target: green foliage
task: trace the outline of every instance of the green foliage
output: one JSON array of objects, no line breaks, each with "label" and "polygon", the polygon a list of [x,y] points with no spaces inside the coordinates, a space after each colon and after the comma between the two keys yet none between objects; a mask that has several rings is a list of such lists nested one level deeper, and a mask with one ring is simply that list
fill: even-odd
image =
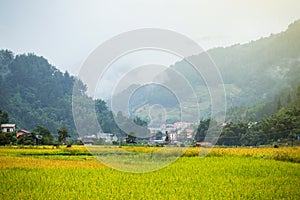
[{"label": "green foliage", "polygon": [[128,134],[127,133],[126,142],[127,143],[132,144],[136,143],[136,139],[137,139],[135,135],[135,133],[131,132]]},{"label": "green foliage", "polygon": [[37,126],[36,128],[32,130],[31,134],[34,134],[36,138],[38,146],[39,145],[49,145],[53,144],[53,136],[49,129],[42,127],[44,126]]},{"label": "green foliage", "polygon": [[209,128],[211,121],[211,119],[207,119],[205,120],[201,120],[196,132],[195,139],[198,142],[203,142],[205,137],[206,137],[207,132]]},{"label": "green foliage", "polygon": [[1,86],[0,97],[0,107],[5,107],[6,111],[10,114],[12,122],[17,124],[20,129],[25,129],[30,130],[35,128],[37,124],[48,128],[54,133],[58,127],[65,125],[72,130],[75,129],[72,117],[71,104],[71,95],[75,78],[69,75],[67,72],[63,73],[48,63],[48,61],[42,57],[31,54],[13,56],[12,52],[7,51],[0,51],[0,63],[6,62],[5,66],[8,72],[0,81]]},{"label": "green foliage", "polygon": [[[94,104],[98,120],[101,127],[104,132],[120,135],[124,134],[115,123],[113,114],[108,108],[105,102],[101,100],[94,100],[86,95],[87,87],[79,80],[75,77],[71,76],[67,71],[63,73],[53,66],[49,64],[45,58],[37,56],[33,54],[25,54],[14,56],[12,52],[7,50],[0,50],[0,77],[0,83],[1,87],[0,94],[0,108],[5,108],[10,115],[12,122],[17,124],[20,129],[32,130],[38,125],[45,127],[55,134],[58,127],[64,127],[69,130],[71,137],[76,138],[78,134],[74,122],[72,110],[72,99],[73,87],[76,82],[76,89],[73,93],[80,94],[78,101],[84,105],[76,110],[83,113],[84,118],[77,119],[79,124],[86,123],[92,113],[87,112],[86,107]],[[8,118],[7,113],[1,111],[0,114],[1,123],[8,122]],[[99,130],[90,128],[84,131],[80,134],[93,134],[99,132]],[[44,141],[48,144],[51,140],[51,137],[49,141]]]},{"label": "green foliage", "polygon": [[[280,102],[279,98],[270,103],[256,106],[252,108],[239,109],[229,113],[231,119],[234,119],[233,116],[239,112],[244,112],[243,121],[237,119],[237,118],[224,126],[216,144],[218,145],[233,146],[254,146],[278,143],[287,143],[291,146],[300,134],[300,96],[293,100],[288,100],[290,97],[289,92],[286,98],[282,97],[287,100],[283,106]],[[202,142],[207,135],[208,130],[211,125],[211,119],[201,120],[196,132],[195,141]],[[271,106],[275,113],[268,117],[259,116],[261,111],[266,109],[268,104],[273,106]],[[255,111],[257,115],[250,115]],[[263,118],[257,121],[253,120],[258,118]],[[297,91],[299,87],[294,90]],[[255,116],[252,119],[251,116]]]},{"label": "green foliage", "polygon": [[19,145],[38,145],[38,140],[37,135],[33,132],[29,134],[27,135],[28,134],[24,134],[18,137],[17,140],[16,144]]},{"label": "green foliage", "polygon": [[0,133],[0,146],[9,145],[13,145],[15,144],[17,140],[16,136],[17,135],[13,132],[9,133]]},{"label": "green foliage", "polygon": [[233,146],[238,146],[242,145],[241,141],[241,137],[245,134],[246,134],[248,127],[248,123],[246,122],[240,121],[236,123],[230,123],[225,126],[222,130],[222,133],[219,138],[217,143],[218,145]]},{"label": "green foliage", "polygon": [[[8,145],[12,145],[16,143],[17,139],[16,137],[16,133],[15,132],[5,133],[0,132],[0,146]],[[6,112],[0,109],[0,125],[3,124],[9,123],[9,114]]]},{"label": "green foliage", "polygon": [[68,130],[64,127],[61,128],[57,130],[58,134],[58,142],[61,143],[66,143],[66,138],[69,137],[70,137]]},{"label": "green foliage", "polygon": [[7,112],[3,111],[0,109],[0,124],[5,124],[9,122],[9,116]]}]

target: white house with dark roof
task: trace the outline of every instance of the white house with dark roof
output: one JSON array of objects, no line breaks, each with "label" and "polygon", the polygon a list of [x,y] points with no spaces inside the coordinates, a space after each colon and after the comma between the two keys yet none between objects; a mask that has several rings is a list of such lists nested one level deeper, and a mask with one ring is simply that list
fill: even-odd
[{"label": "white house with dark roof", "polygon": [[15,132],[16,130],[16,124],[1,124],[1,131],[2,133],[6,133]]}]

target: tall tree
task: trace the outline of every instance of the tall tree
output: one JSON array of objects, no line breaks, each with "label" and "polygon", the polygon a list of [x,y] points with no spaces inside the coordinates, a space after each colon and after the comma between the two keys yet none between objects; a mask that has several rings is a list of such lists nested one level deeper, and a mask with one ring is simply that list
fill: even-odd
[{"label": "tall tree", "polygon": [[61,127],[63,128],[58,129],[57,133],[58,131],[58,141],[61,143],[66,143],[66,138],[69,137],[70,137],[70,136],[67,129],[65,127]]},{"label": "tall tree", "polygon": [[207,119],[205,120],[201,120],[196,132],[195,139],[197,142],[201,142],[205,140],[204,139],[206,135],[209,128],[209,127],[211,120],[212,119]]},{"label": "tall tree", "polygon": [[168,143],[170,142],[170,137],[168,131],[166,131],[165,134],[165,142]]}]

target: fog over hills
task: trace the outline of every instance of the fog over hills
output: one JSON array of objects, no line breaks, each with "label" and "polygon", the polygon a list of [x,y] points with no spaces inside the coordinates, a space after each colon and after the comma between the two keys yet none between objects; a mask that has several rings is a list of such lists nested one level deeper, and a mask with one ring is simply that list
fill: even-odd
[{"label": "fog over hills", "polygon": [[[212,49],[207,52],[220,71],[224,84],[227,100],[227,108],[246,107],[250,107],[263,104],[274,101],[280,95],[287,94],[296,87],[299,82],[300,66],[300,20],[288,25],[288,29],[278,34],[272,34],[268,37],[247,43],[242,45],[238,44],[225,48],[216,48]],[[162,88],[146,86],[139,86],[135,85],[136,88],[141,87],[132,97],[130,103],[132,114],[140,115],[147,118],[152,105],[159,104],[166,108],[168,114],[167,119],[174,121],[180,119],[180,113],[178,113],[179,106],[178,101],[175,100],[173,95],[163,92]],[[196,94],[202,118],[209,118],[210,101],[209,90],[202,76],[194,70],[194,69],[185,59],[173,65],[158,77],[165,77],[165,85],[173,81],[170,75],[171,71],[176,71],[188,80]],[[189,100],[193,94],[186,94],[182,104],[190,104]],[[129,92],[125,90],[122,94],[118,94],[119,101],[122,101],[122,96]],[[267,115],[273,113],[268,110]],[[198,59],[194,55],[192,59]],[[263,116],[256,116],[259,118]]]}]

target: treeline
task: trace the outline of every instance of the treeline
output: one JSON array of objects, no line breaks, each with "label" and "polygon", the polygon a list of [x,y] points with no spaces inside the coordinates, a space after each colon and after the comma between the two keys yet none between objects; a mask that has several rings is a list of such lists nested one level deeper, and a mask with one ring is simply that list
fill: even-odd
[{"label": "treeline", "polygon": [[[10,132],[4,132],[0,133],[0,145],[53,145],[66,144],[67,142],[66,138],[70,137],[68,130],[64,127],[61,128],[57,130],[57,137],[56,139],[50,130],[42,126],[36,126],[35,128],[30,131],[26,131],[22,130],[20,135],[18,135],[18,131]],[[4,124],[9,123],[9,116],[7,112],[0,110],[0,124]],[[69,145],[76,141],[68,141]]]},{"label": "treeline", "polygon": [[66,128],[62,128],[57,130],[58,137],[54,138],[53,134],[46,128],[41,126],[37,126],[37,127],[27,134],[23,134],[19,136],[17,136],[16,132],[2,133],[0,135],[0,144],[1,146],[10,145],[57,145],[66,144],[70,145],[74,143],[78,143],[78,141],[74,140],[67,141],[66,138],[70,136]]},{"label": "treeline", "polygon": [[[218,138],[217,145],[234,146],[253,146],[270,144],[283,143],[289,143],[292,145],[297,138],[300,134],[300,84],[295,92],[296,98],[286,106],[279,108],[278,112],[268,117],[256,122],[252,121],[242,121],[230,122],[225,125],[222,130],[220,137]],[[214,127],[217,123],[213,120],[208,119],[206,120],[202,120],[199,125],[196,132],[195,139],[197,141],[204,141],[210,123],[212,123],[211,127]]]},{"label": "treeline", "polygon": [[[13,132],[0,132],[0,146],[11,145],[58,145],[65,144],[69,145],[76,144],[82,145],[83,141],[78,138],[70,138],[71,136],[66,128],[64,126],[56,131],[56,136],[48,129],[44,127],[39,125],[30,131],[22,130],[17,130]],[[132,121],[119,112],[116,117],[116,121],[119,123],[121,127],[128,127],[133,125],[133,123],[139,126],[135,128],[131,128],[131,132],[127,134],[126,132],[118,130],[116,131],[113,129],[117,126],[115,122],[111,124],[111,127],[107,127],[103,126],[104,128],[108,128],[113,132],[119,132],[115,135],[119,138],[119,141],[114,141],[113,144],[120,144],[124,145],[127,144],[146,143],[149,138],[137,138],[137,133],[141,134],[143,131],[145,135],[148,135],[147,122],[136,116]],[[8,113],[0,109],[0,124],[5,124],[9,123],[9,117]],[[94,143],[100,145],[105,144],[105,140],[101,138],[93,138]],[[95,105],[102,107],[99,105],[105,106],[102,101],[97,100]],[[100,120],[100,124],[104,122]]]}]

